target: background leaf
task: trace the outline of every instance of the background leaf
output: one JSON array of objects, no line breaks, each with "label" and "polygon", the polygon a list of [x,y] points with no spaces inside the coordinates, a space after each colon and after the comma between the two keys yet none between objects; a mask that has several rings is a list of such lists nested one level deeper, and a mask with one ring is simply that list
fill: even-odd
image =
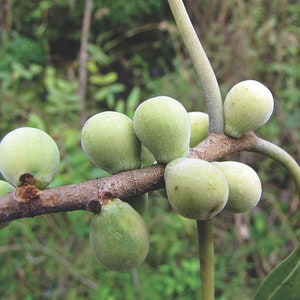
[{"label": "background leaf", "polygon": [[258,289],[254,297],[254,300],[279,300],[284,299],[295,300],[299,299],[300,291],[300,247],[297,247],[292,253],[267,276]]}]

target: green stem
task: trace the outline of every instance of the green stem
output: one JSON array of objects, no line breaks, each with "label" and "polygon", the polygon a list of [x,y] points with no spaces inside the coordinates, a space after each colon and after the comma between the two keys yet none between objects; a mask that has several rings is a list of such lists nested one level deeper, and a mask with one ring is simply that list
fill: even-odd
[{"label": "green stem", "polygon": [[199,40],[183,3],[181,0],[168,0],[169,5],[185,45],[198,75],[200,83],[203,89],[207,108],[209,117],[209,132],[221,133],[224,131],[223,110],[222,99],[218,83],[212,67],[202,46]]},{"label": "green stem", "polygon": [[300,168],[297,162],[284,150],[278,146],[272,143],[260,138],[257,138],[257,143],[253,151],[256,152],[260,153],[272,158],[283,166],[289,171],[295,182],[298,192],[299,196],[300,194]]},{"label": "green stem", "polygon": [[[168,0],[169,5],[183,40],[199,78],[200,83],[203,89],[204,94],[209,117],[209,133],[223,133],[224,131],[223,108],[222,99],[218,83],[215,74],[204,50],[199,40],[183,3],[182,0]],[[209,220],[197,221],[199,248],[200,272],[202,295],[202,299],[209,300],[214,300],[214,240],[212,220],[208,219]]]},{"label": "green stem", "polygon": [[214,300],[214,243],[214,239],[212,219],[205,220],[197,221],[197,225],[199,248],[200,270],[200,274],[202,294],[202,300]]}]

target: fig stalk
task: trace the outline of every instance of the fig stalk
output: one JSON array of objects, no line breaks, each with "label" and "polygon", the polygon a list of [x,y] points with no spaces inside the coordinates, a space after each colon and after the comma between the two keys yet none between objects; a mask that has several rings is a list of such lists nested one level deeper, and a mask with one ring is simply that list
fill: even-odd
[{"label": "fig stalk", "polygon": [[215,75],[211,65],[192,24],[182,0],[168,0],[169,5],[185,45],[190,56],[194,67],[198,75],[201,86],[202,86],[208,111],[210,123],[209,124],[209,132],[221,133],[224,131],[223,108],[222,100],[219,86]]},{"label": "fig stalk", "polygon": [[251,151],[263,154],[273,159],[279,163],[288,170],[291,175],[293,178],[297,188],[299,196],[300,194],[300,168],[298,164],[285,150],[278,146],[261,138],[257,138],[257,142],[255,148]]},{"label": "fig stalk", "polygon": [[202,299],[210,300],[214,300],[214,239],[213,226],[212,219],[205,220],[198,220],[197,223],[198,240],[199,246],[200,275],[202,291],[201,289]]}]

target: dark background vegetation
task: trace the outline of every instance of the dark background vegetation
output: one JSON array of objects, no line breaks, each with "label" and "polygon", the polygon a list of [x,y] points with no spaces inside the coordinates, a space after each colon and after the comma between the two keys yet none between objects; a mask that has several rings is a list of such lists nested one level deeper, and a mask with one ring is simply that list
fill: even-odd
[{"label": "dark background vegetation", "polygon": [[[105,110],[116,110],[132,116],[135,108],[144,99],[157,95],[168,95],[181,101],[188,111],[198,110],[205,111],[202,91],[186,51],[181,41],[166,1],[160,0],[141,1],[137,0],[122,1],[94,0],[88,50],[88,79],[86,104],[78,97],[78,62],[84,1],[70,0],[40,0],[26,1],[1,0],[0,8],[0,136],[19,126],[33,126],[44,130],[54,137],[61,151],[61,164],[52,186],[79,182],[107,174],[91,165],[80,148],[81,113],[84,108],[87,117]],[[107,270],[96,262],[89,248],[89,232],[90,214],[84,211],[62,213],[14,221],[10,226],[0,232],[0,299],[107,299],[199,299],[199,278],[195,222],[183,218],[175,214],[165,198],[158,192],[153,192],[144,216],[151,233],[151,248],[145,263],[138,268],[139,284],[132,273],[118,273]],[[187,0],[186,5],[196,29],[216,73],[224,97],[233,84],[245,79],[256,79],[268,86],[275,96],[275,110],[272,118],[257,134],[281,146],[299,162],[300,117],[300,65],[299,44],[300,2],[281,0],[270,1],[256,0],[245,1]],[[300,236],[300,217],[295,186],[287,171],[271,160],[254,153],[238,153],[226,158],[247,163],[258,172],[263,183],[263,195],[260,204],[251,212],[241,215],[234,215],[225,211],[215,218],[216,270],[216,299],[249,299],[265,275],[294,248]]]}]

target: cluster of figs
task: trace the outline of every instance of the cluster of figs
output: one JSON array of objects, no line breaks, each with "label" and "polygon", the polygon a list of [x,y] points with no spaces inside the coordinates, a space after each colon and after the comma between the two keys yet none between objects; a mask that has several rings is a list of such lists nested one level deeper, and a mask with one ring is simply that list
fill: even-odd
[{"label": "cluster of figs", "polygon": [[[208,136],[209,116],[202,112],[188,112],[180,102],[168,96],[158,96],[143,101],[137,108],[132,119],[121,113],[110,111],[98,113],[87,120],[82,129],[81,136],[82,149],[92,163],[110,173],[115,174],[125,171],[142,168],[142,150],[146,149],[153,154],[153,163],[160,163],[165,165],[164,177],[166,195],[171,205],[176,212],[184,217],[197,220],[203,220],[213,217],[225,209],[237,213],[244,213],[255,207],[260,200],[262,191],[261,182],[255,170],[245,164],[234,161],[222,161],[208,162],[204,160],[189,157],[190,149],[198,144]],[[127,271],[135,268],[143,262],[148,253],[150,243],[149,232],[142,215],[147,205],[148,193],[132,199],[124,199],[112,198],[103,200],[100,212],[92,216],[90,232],[90,246],[97,260],[109,269],[117,271]],[[0,181],[0,196],[22,184],[22,175],[31,174],[33,179],[31,183],[40,189],[46,189],[56,172],[59,162],[59,152],[56,144],[50,136],[39,129],[24,127],[8,133],[0,142],[0,170],[5,181]],[[246,133],[257,129],[266,123],[272,114],[274,103],[272,94],[267,87],[255,80],[247,80],[234,85],[224,100],[224,109],[225,133],[232,138],[238,138]]]}]

